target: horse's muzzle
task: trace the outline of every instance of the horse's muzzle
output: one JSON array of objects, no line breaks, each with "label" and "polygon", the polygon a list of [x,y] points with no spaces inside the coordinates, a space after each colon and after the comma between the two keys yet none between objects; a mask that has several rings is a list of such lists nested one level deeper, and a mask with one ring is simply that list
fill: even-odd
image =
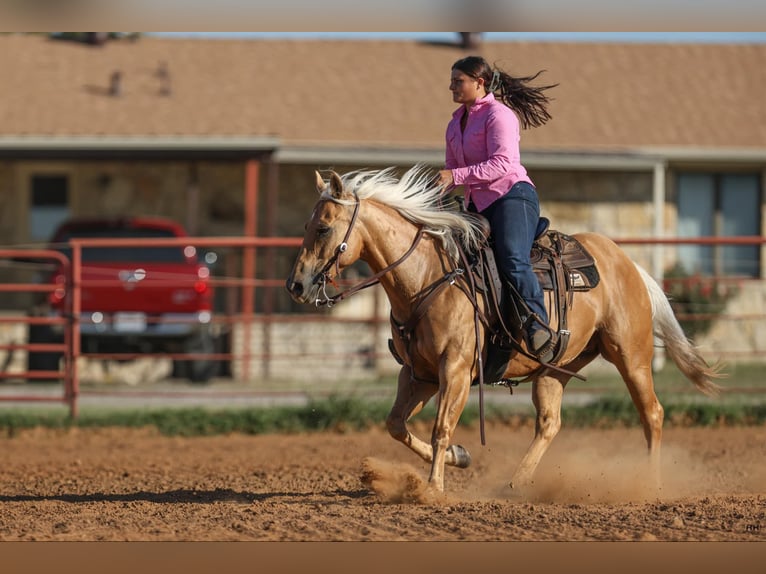
[{"label": "horse's muzzle", "polygon": [[294,301],[304,304],[307,303],[314,303],[319,290],[319,286],[313,283],[309,283],[303,280],[297,279],[292,274],[286,281],[286,288]]},{"label": "horse's muzzle", "polygon": [[289,293],[294,300],[298,302],[303,302],[302,297],[304,293],[304,287],[302,283],[294,280],[292,276],[286,280],[286,288]]}]

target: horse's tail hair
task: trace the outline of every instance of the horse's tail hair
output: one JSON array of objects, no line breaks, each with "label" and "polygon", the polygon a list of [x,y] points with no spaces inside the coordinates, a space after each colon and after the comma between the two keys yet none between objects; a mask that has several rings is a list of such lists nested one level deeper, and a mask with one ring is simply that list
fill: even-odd
[{"label": "horse's tail hair", "polygon": [[707,395],[714,396],[720,393],[721,387],[710,379],[720,378],[724,376],[721,372],[722,365],[718,363],[712,366],[707,363],[698,350],[687,337],[675,315],[668,299],[662,288],[646,270],[636,264],[643,281],[646,285],[651,302],[654,333],[664,344],[667,354],[685,376],[702,392]]}]

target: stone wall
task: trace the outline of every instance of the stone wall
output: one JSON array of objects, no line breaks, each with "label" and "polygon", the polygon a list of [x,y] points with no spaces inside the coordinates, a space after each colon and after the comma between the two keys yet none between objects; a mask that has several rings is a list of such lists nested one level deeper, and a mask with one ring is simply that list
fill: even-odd
[{"label": "stone wall", "polygon": [[736,362],[737,356],[742,355],[746,356],[748,360],[766,360],[766,284],[762,281],[757,282],[747,281],[741,285],[738,295],[729,301],[724,312],[724,317],[714,322],[709,331],[699,338],[696,342],[703,351],[711,355],[729,356],[728,362]]},{"label": "stone wall", "polygon": [[[385,322],[376,329],[369,324],[360,323],[334,322],[330,318],[318,317],[309,321],[276,323],[270,326],[270,350],[275,355],[268,366],[263,363],[264,325],[258,324],[251,326],[250,348],[252,357],[248,366],[250,376],[289,380],[328,381],[344,378],[348,380],[368,380],[396,374],[400,368],[388,351],[387,339],[391,337],[390,327]],[[746,316],[745,318],[725,317],[715,323],[708,333],[695,342],[705,357],[713,363],[721,357],[731,364],[738,361],[755,362],[766,360],[766,282],[748,282],[729,304],[723,314]],[[361,292],[334,308],[334,318],[371,317],[377,303],[379,317],[388,318],[387,301],[378,299],[370,292]],[[238,355],[243,352],[243,334],[241,326],[234,329],[233,352]],[[611,371],[617,376],[613,366],[603,361],[596,361],[590,368]],[[235,361],[232,367],[235,379],[242,376],[242,361]],[[376,362],[363,354],[373,349],[379,356]],[[354,309],[345,308],[353,303]]]},{"label": "stone wall", "polygon": [[[243,380],[246,367],[250,378],[314,382],[323,382],[343,380],[369,380],[397,372],[398,366],[390,355],[377,356],[386,350],[390,330],[385,327],[375,329],[368,325],[357,323],[334,323],[321,318],[314,321],[274,323],[267,325],[257,324],[250,327],[250,360],[245,367],[244,359],[232,361],[232,372],[234,379]],[[241,326],[234,329],[232,345],[235,356],[244,357],[244,334]],[[270,340],[271,357],[267,363],[264,359],[264,339],[268,336]]]}]

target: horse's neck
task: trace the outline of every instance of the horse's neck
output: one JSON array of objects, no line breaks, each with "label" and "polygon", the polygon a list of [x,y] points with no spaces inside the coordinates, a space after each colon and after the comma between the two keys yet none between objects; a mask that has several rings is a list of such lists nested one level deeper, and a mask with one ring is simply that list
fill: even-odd
[{"label": "horse's neck", "polygon": [[[444,274],[438,251],[434,246],[438,241],[426,234],[408,257],[397,266],[381,277],[380,282],[387,294],[393,309],[403,311],[411,307],[415,298],[428,286]],[[420,229],[389,208],[380,207],[363,219],[367,233],[366,244],[362,258],[370,267],[373,273],[378,273],[404,256],[416,240]]]}]

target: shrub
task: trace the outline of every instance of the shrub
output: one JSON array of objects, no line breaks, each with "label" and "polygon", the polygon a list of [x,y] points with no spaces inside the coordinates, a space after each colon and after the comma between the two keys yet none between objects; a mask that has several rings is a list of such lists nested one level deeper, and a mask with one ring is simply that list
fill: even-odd
[{"label": "shrub", "polygon": [[729,282],[722,281],[715,277],[705,276],[698,273],[690,274],[678,263],[664,274],[664,288],[669,298],[672,307],[677,316],[680,323],[688,337],[692,338],[707,333],[716,319],[725,309],[728,302],[739,293],[738,286]]}]

